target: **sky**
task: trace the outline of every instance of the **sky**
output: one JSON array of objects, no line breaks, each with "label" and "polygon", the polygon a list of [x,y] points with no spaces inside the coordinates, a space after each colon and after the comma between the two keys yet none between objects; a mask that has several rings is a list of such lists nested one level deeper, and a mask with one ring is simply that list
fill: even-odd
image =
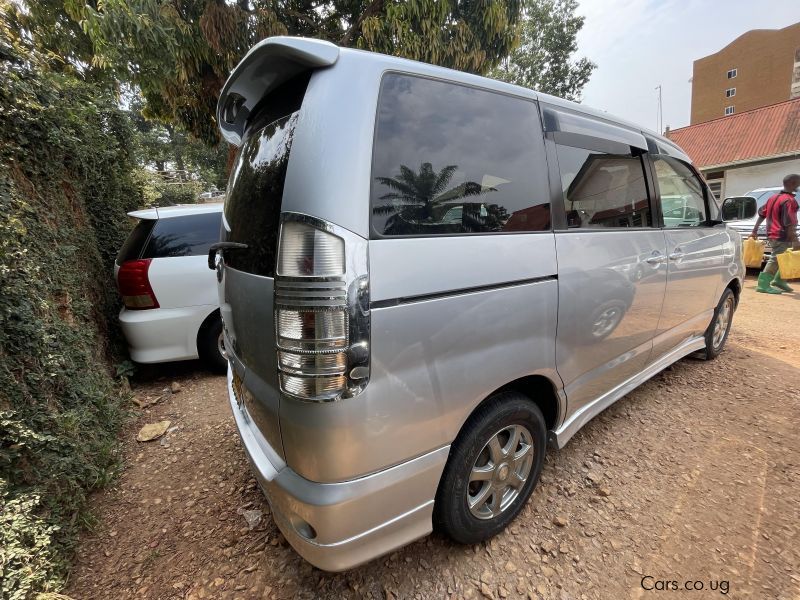
[{"label": "sky", "polygon": [[800,0],[579,0],[578,14],[585,17],[584,27],[578,36],[578,57],[585,56],[598,65],[583,92],[583,103],[656,131],[658,123],[658,85],[662,85],[663,125],[673,129],[688,125],[690,116],[692,62],[697,59],[718,51],[746,31],[753,29],[778,29],[800,21]]}]

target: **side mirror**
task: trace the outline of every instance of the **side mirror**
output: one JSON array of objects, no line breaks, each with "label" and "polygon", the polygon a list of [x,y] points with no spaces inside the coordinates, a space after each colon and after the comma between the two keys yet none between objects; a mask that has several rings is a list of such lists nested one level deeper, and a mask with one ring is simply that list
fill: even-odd
[{"label": "side mirror", "polygon": [[748,196],[741,196],[737,197],[729,197],[724,200],[721,209],[721,217],[723,222],[750,219],[756,215],[757,211],[757,204],[755,198]]}]

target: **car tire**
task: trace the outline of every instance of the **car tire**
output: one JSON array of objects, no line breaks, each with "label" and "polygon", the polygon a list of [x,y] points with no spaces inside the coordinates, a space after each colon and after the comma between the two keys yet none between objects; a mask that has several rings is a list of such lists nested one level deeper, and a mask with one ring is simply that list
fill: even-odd
[{"label": "car tire", "polygon": [[736,299],[734,293],[730,288],[726,288],[716,308],[711,322],[705,333],[705,339],[706,345],[703,354],[704,360],[713,360],[723,351],[731,328],[733,317],[736,307]]},{"label": "car tire", "polygon": [[221,342],[223,333],[221,319],[217,313],[209,319],[201,328],[198,338],[198,353],[201,360],[209,370],[215,373],[222,374],[227,373],[228,362]]},{"label": "car tire", "polygon": [[518,392],[500,392],[489,398],[467,422],[453,444],[437,492],[434,507],[434,527],[458,543],[474,544],[492,537],[504,529],[521,511],[536,485],[544,463],[547,430],[544,418],[539,408],[527,397]]}]

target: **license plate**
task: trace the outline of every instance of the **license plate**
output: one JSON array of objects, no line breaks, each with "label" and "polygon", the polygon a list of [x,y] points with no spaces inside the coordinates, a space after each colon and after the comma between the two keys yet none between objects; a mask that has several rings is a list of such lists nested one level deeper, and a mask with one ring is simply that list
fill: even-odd
[{"label": "license plate", "polygon": [[235,399],[238,406],[241,410],[244,400],[244,391],[242,382],[241,378],[238,373],[234,369],[232,379],[232,387]]}]

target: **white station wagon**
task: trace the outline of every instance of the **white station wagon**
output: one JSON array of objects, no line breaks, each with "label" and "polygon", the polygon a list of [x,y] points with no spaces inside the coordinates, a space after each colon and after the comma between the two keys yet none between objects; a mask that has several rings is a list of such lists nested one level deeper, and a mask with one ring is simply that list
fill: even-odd
[{"label": "white station wagon", "polygon": [[209,249],[219,238],[222,204],[216,203],[155,208],[132,212],[128,215],[139,220],[118,254],[115,266],[116,279],[124,304],[119,316],[132,360],[139,363],[156,363],[201,358],[213,371],[224,372],[227,367],[222,340],[222,329],[214,274],[207,269],[207,256]]}]

